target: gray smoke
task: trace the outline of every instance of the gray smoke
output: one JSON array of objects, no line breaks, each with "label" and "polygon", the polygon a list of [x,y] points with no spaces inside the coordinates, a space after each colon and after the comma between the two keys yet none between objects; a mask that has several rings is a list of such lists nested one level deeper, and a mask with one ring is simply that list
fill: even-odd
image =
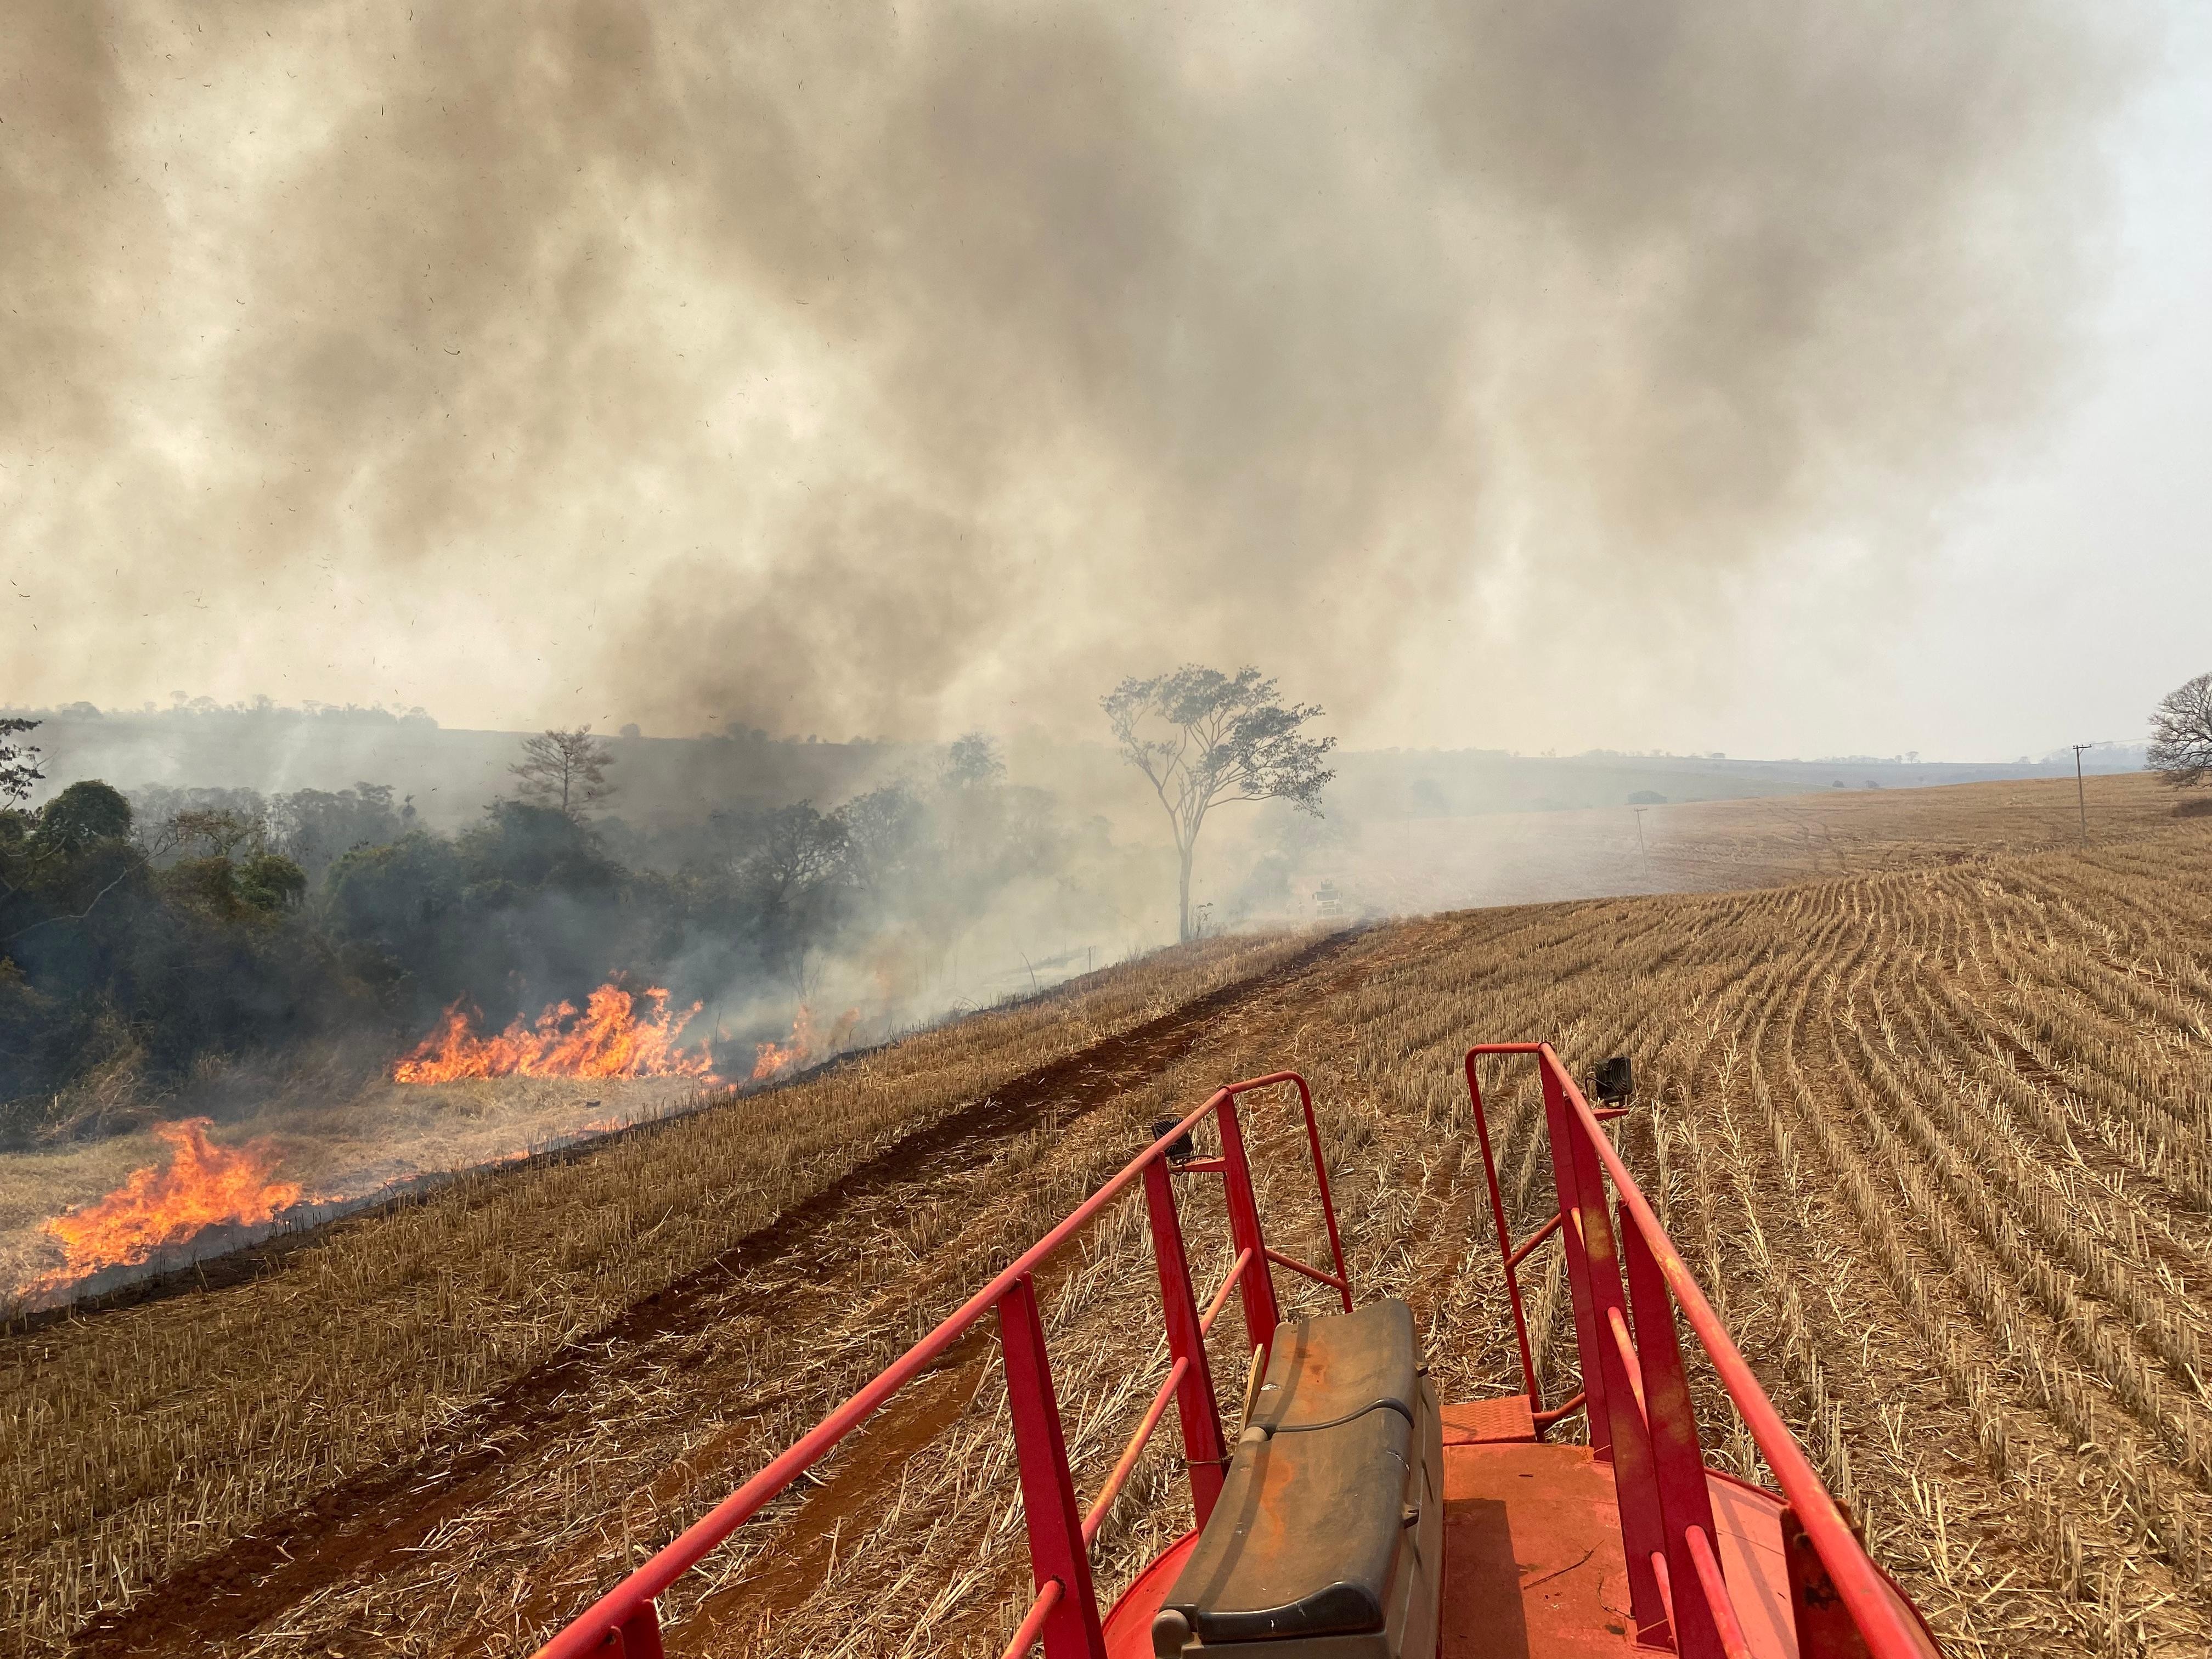
[{"label": "gray smoke", "polygon": [[1021,710],[1076,725],[1114,676],[1189,658],[1266,660],[1300,694],[1353,715],[1485,623],[1595,590],[1649,592],[1660,629],[1729,577],[1814,538],[1908,562],[1913,525],[2063,388],[2075,319],[2098,274],[2105,201],[2094,140],[2141,61],[2130,14],[2051,0],[1850,5],[1572,0],[1542,5],[652,4],[147,7],[6,0],[0,96],[0,531],[13,697],[134,701],[179,685],[297,697],[377,695],[507,715],[920,735]]}]

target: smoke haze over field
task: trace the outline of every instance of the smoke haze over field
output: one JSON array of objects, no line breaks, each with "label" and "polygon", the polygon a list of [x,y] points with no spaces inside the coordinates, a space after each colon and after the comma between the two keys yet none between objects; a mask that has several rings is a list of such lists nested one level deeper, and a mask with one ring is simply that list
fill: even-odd
[{"label": "smoke haze over field", "polygon": [[[2100,281],[2107,200],[2097,140],[2141,64],[2134,14],[2043,0],[1842,8],[1752,4],[1157,7],[568,4],[495,8],[222,5],[190,12],[9,0],[0,105],[0,567],[9,576],[5,701],[137,702],[174,689],[421,703],[484,726],[575,720],[921,738],[1014,718],[1089,735],[1104,684],[1184,658],[1263,661],[1369,741],[1511,741],[1495,722],[1556,695],[1592,709],[1584,742],[1659,682],[1698,690],[1699,608],[1789,557],[1860,569],[1870,591],[1925,555],[1930,515],[2068,388],[2080,315]],[[1618,680],[1551,689],[1529,629],[1567,605]]]}]

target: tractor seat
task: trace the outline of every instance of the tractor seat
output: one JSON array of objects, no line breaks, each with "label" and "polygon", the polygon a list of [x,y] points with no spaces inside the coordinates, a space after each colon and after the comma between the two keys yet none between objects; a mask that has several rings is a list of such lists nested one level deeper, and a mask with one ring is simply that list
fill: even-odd
[{"label": "tractor seat", "polygon": [[1418,1401],[1418,1352],[1412,1310],[1404,1301],[1390,1297],[1368,1304],[1351,1313],[1281,1324],[1271,1345],[1270,1361],[1247,1422],[1270,1433],[1318,1429],[1350,1419],[1376,1407],[1387,1407],[1411,1425]]},{"label": "tractor seat", "polygon": [[1166,1659],[1234,1650],[1237,1659],[1296,1659],[1320,1638],[1332,1659],[1426,1659],[1434,1644],[1442,1530],[1440,1423],[1434,1401],[1418,1374],[1411,1311],[1403,1302],[1381,1301],[1352,1313],[1282,1323],[1274,1335],[1260,1401],[1234,1452],[1216,1506],[1153,1625],[1154,1653]]}]

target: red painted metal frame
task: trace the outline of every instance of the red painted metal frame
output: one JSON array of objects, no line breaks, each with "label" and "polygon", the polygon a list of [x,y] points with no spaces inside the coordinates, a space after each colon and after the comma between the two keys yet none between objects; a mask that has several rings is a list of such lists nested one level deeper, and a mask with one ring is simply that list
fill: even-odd
[{"label": "red painted metal frame", "polygon": [[[1309,1086],[1296,1073],[1280,1072],[1226,1086],[1159,1138],[969,1301],[859,1392],[540,1648],[536,1659],[661,1658],[656,1599],[905,1386],[945,1356],[971,1327],[996,1314],[1036,1595],[1005,1653],[1016,1659],[1042,1638],[1048,1659],[1105,1659],[1100,1616],[1090,1574],[1089,1547],[1172,1399],[1177,1407],[1195,1514],[1201,1527],[1219,1496],[1228,1454],[1203,1341],[1233,1292],[1241,1291],[1249,1344],[1265,1350],[1281,1316],[1269,1266],[1276,1263],[1334,1288],[1349,1312],[1352,1297]],[[1034,1282],[1037,1269],[1139,1180],[1147,1206],[1170,1359],[1165,1381],[1089,1512],[1079,1516]],[[1236,1102],[1243,1095],[1283,1085],[1296,1085],[1335,1270],[1330,1274],[1272,1251],[1266,1244]],[[1197,1306],[1170,1176],[1218,1174],[1224,1178],[1234,1265],[1201,1315]],[[1168,1150],[1209,1117],[1215,1121],[1222,1150],[1217,1158],[1172,1163]]]},{"label": "red painted metal frame", "polygon": [[[1696,1659],[1738,1659],[1748,1650],[1716,1555],[1711,1497],[1674,1319],[1678,1307],[1767,1463],[1870,1659],[1921,1659],[1929,1650],[1749,1369],[1600,1126],[1620,1111],[1594,1112],[1548,1043],[1481,1044],[1467,1051],[1465,1071],[1512,1309],[1522,1370],[1539,1432],[1579,1404],[1587,1410],[1592,1447],[1612,1463],[1638,1640]],[[1559,1211],[1519,1246],[1509,1234],[1477,1073],[1479,1058],[1533,1054],[1539,1063]],[[1556,1230],[1565,1249],[1584,1394],[1548,1412],[1541,1407],[1516,1269],[1529,1252]],[[1618,1206],[1607,1204],[1607,1176]]]}]

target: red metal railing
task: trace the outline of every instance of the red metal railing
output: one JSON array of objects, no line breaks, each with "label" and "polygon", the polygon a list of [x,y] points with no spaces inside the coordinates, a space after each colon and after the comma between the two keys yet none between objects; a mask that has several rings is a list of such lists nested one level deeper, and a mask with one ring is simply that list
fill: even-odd
[{"label": "red metal railing", "polygon": [[[1176,1404],[1198,1525],[1203,1526],[1221,1490],[1228,1455],[1204,1344],[1232,1292],[1240,1291],[1250,1347],[1266,1349],[1280,1317],[1269,1264],[1279,1265],[1336,1289],[1349,1312],[1352,1295],[1309,1087],[1296,1073],[1281,1072],[1226,1086],[1164,1134],[898,1360],[555,1636],[537,1658],[661,1659],[657,1598],[947,1351],[988,1314],[996,1312],[1036,1595],[1006,1653],[1015,1659],[1042,1637],[1048,1659],[1105,1659],[1100,1619],[1091,1575],[1089,1548],[1171,1400]],[[1146,1200],[1171,1364],[1139,1428],[1087,1513],[1079,1513],[1034,1281],[1036,1269],[1139,1181]],[[1297,1086],[1335,1270],[1334,1275],[1280,1255],[1265,1244],[1237,1109],[1239,1097],[1282,1084]],[[1202,1314],[1197,1306],[1170,1176],[1209,1174],[1223,1176],[1234,1264]],[[1218,1157],[1172,1160],[1169,1152],[1211,1116],[1221,1143]]]},{"label": "red metal railing", "polygon": [[[1808,1545],[1813,1561],[1789,1553],[1801,1653],[1845,1652],[1849,1645],[1808,1639],[1838,1603],[1871,1659],[1923,1659],[1934,1647],[1866,1553],[1703,1294],[1600,1125],[1626,1109],[1593,1110],[1548,1043],[1481,1044],[1467,1051],[1465,1067],[1505,1273],[1524,1382],[1539,1432],[1577,1408],[1586,1410],[1590,1445],[1612,1463],[1638,1640],[1672,1647],[1686,1659],[1735,1659],[1749,1651],[1717,1557],[1711,1495],[1674,1316],[1678,1307],[1782,1489],[1784,1539]],[[1518,1245],[1510,1237],[1476,1068],[1479,1057],[1533,1054],[1539,1061],[1558,1212]],[[1564,1241],[1583,1390],[1555,1408],[1542,1406],[1519,1285],[1518,1265],[1555,1231]],[[1605,1183],[1609,1176],[1618,1206],[1609,1213]]]}]

